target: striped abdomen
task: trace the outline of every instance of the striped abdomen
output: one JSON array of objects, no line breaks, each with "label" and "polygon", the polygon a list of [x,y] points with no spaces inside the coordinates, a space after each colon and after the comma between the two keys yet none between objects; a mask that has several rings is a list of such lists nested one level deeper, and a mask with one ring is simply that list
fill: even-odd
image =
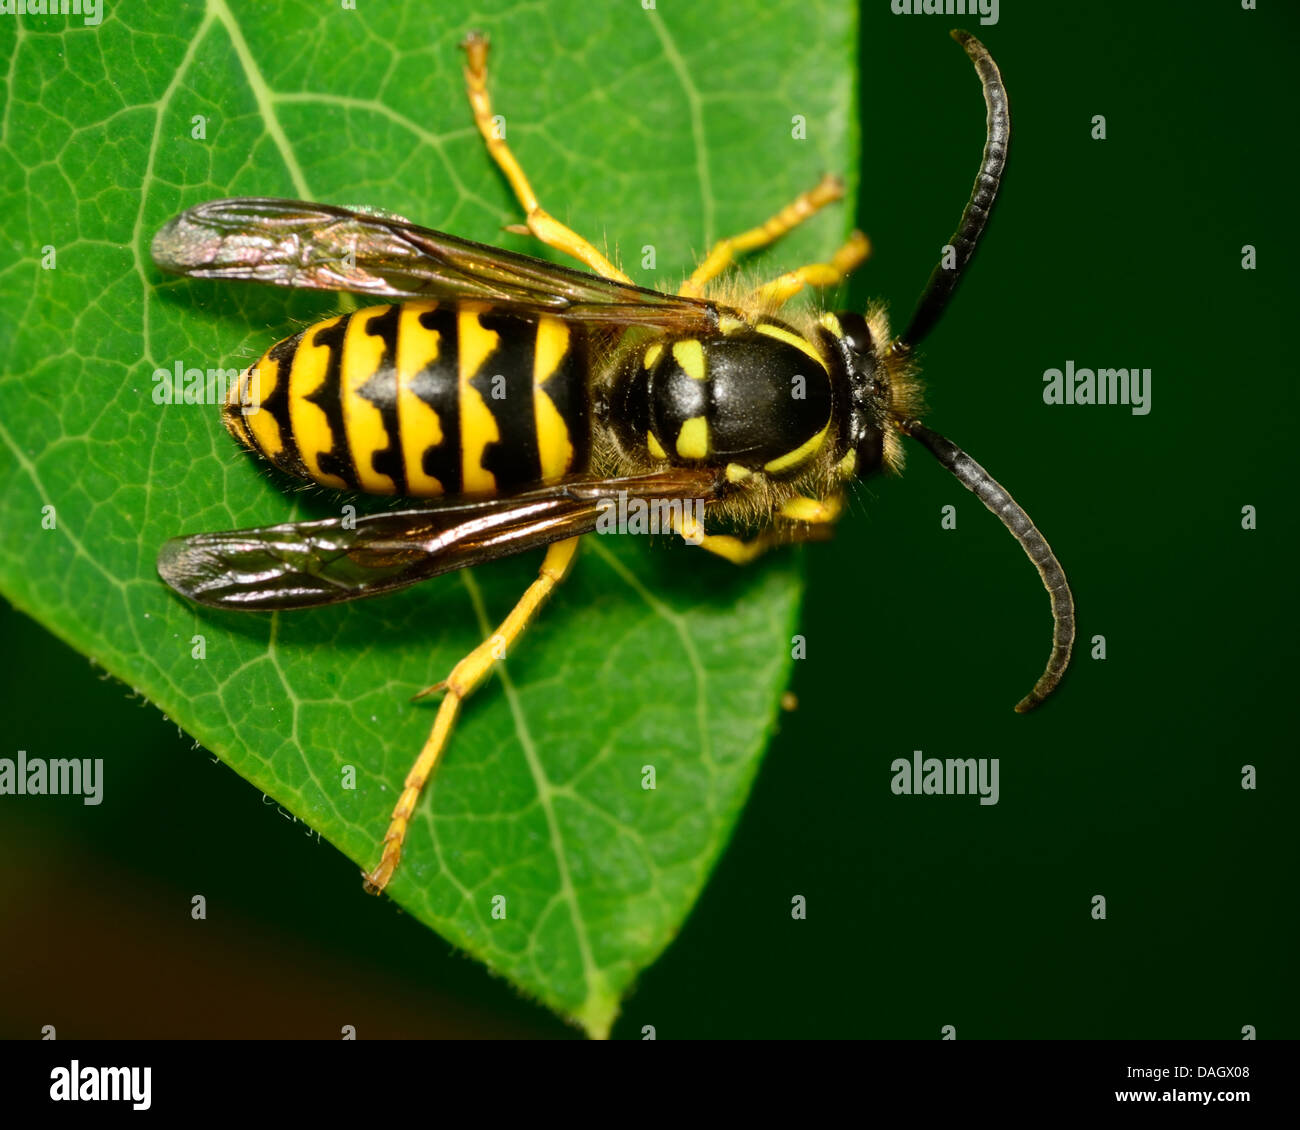
[{"label": "striped abdomen", "polygon": [[444,495],[493,495],[513,488],[551,482],[586,468],[590,446],[587,342],[582,329],[551,318],[524,317],[476,304],[412,302],[373,307],[328,319],[276,344],[240,378],[222,412],[227,427],[237,438],[284,471],[336,489],[421,497]]}]

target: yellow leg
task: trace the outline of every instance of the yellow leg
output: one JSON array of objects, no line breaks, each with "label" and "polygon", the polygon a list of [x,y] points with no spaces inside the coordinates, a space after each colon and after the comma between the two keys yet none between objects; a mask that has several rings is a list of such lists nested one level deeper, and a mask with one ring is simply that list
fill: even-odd
[{"label": "yellow leg", "polygon": [[700,297],[706,285],[731,265],[737,254],[754,250],[770,244],[827,205],[842,198],[844,190],[843,182],[838,176],[826,175],[813,189],[802,194],[794,201],[762,224],[741,234],[718,241],[678,292],[683,296]]},{"label": "yellow leg", "polygon": [[819,500],[803,496],[797,496],[784,502],[777,511],[777,517],[786,520],[811,524],[831,524],[837,520],[842,510],[842,498],[832,497],[825,500]]},{"label": "yellow leg", "polygon": [[779,543],[779,539],[765,533],[747,541],[732,535],[717,535],[703,534],[698,540],[691,538],[687,539],[700,547],[737,565],[748,564]]},{"label": "yellow leg", "polygon": [[534,192],[517,159],[508,146],[494,117],[487,87],[487,60],[489,41],[482,34],[473,32],[460,44],[466,53],[465,77],[467,92],[477,126],[491,155],[507,178],[524,212],[527,230],[544,243],[573,257],[601,276],[628,283],[632,281],[586,240],[541,208]]},{"label": "yellow leg", "polygon": [[370,872],[365,874],[365,890],[376,895],[384,889],[398,866],[408,825],[422,790],[446,745],[463,700],[486,679],[496,661],[504,655],[523,632],[554,588],[562,581],[573,561],[579,539],[571,538],[549,546],[538,576],[492,636],[477,647],[458,663],[444,682],[430,690],[443,689],[446,693],[437,713],[430,735],[406,779],[384,839],[380,863]]},{"label": "yellow leg", "polygon": [[[792,539],[789,533],[763,533],[748,541],[732,535],[706,534],[701,523],[688,515],[679,523],[674,516],[672,520],[673,529],[685,540],[738,565],[748,564],[776,545],[789,543]],[[822,501],[803,496],[796,496],[782,504],[776,512],[776,518],[818,526],[827,526],[835,522],[842,510],[842,499],[835,497]],[[801,538],[796,534],[792,540],[811,540],[816,534]]]},{"label": "yellow leg", "polygon": [[827,287],[837,285],[866,259],[870,251],[870,244],[865,234],[859,231],[854,233],[846,244],[838,250],[829,262],[810,264],[784,274],[758,288],[754,294],[759,300],[782,305],[801,290],[804,286]]},{"label": "yellow leg", "polygon": [[672,529],[687,542],[738,564],[746,564],[759,556],[774,544],[776,539],[764,534],[748,542],[730,535],[712,535],[706,533],[702,524],[691,515],[684,515],[680,521],[674,513],[669,519]]}]

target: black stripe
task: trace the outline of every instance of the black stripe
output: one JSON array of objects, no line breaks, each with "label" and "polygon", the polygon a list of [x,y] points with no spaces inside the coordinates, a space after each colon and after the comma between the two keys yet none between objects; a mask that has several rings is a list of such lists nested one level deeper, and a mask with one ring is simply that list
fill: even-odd
[{"label": "black stripe", "polygon": [[469,382],[482,396],[497,425],[499,439],[487,444],[481,460],[482,467],[494,475],[499,490],[537,483],[541,477],[534,408],[533,375],[537,329],[536,322],[500,313],[489,312],[480,316],[479,321],[484,328],[498,334],[498,343]]},{"label": "black stripe", "polygon": [[289,405],[289,393],[294,356],[306,331],[301,331],[281,341],[267,352],[264,359],[277,362],[277,379],[274,389],[261,401],[260,409],[269,413],[275,420],[279,429],[282,445],[280,453],[273,458],[259,446],[259,450],[276,466],[287,473],[307,479],[312,477],[301,457],[291,425]]},{"label": "black stripe", "polygon": [[321,473],[341,478],[349,489],[357,489],[356,469],[346,438],[341,399],[341,365],[343,341],[353,313],[340,318],[336,323],[316,330],[310,342],[314,347],[326,347],[330,350],[324,377],[319,387],[303,399],[316,405],[324,412],[331,435],[331,448],[316,454]]},{"label": "black stripe", "polygon": [[378,409],[388,441],[385,447],[372,453],[371,466],[374,471],[389,477],[394,481],[398,495],[405,494],[407,490],[405,467],[400,441],[397,401],[397,383],[396,356],[398,327],[401,310],[400,305],[392,305],[384,314],[370,318],[366,326],[366,335],[380,337],[384,347],[375,372],[358,390],[358,394]]},{"label": "black stripe", "polygon": [[651,426],[650,409],[651,386],[650,373],[644,363],[645,349],[623,350],[615,372],[607,404],[602,404],[601,419],[603,425],[612,429],[624,450],[644,450]]},{"label": "black stripe", "polygon": [[421,459],[423,473],[439,480],[448,496],[460,493],[462,482],[458,384],[459,372],[457,317],[455,307],[448,305],[420,314],[418,320],[423,328],[439,333],[439,346],[437,358],[412,379],[409,386],[412,392],[437,412],[442,430],[442,439],[439,444],[426,446]]}]

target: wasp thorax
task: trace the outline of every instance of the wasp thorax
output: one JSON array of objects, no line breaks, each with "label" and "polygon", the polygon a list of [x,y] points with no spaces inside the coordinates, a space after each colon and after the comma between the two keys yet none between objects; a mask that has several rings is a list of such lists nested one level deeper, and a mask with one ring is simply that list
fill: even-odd
[{"label": "wasp thorax", "polygon": [[833,414],[831,376],[826,363],[810,342],[787,324],[766,318],[721,337],[654,342],[629,363],[620,376],[623,417],[636,425],[628,429],[624,441],[643,444],[650,457],[676,463],[736,464],[776,476],[797,474],[818,454],[830,431]]}]

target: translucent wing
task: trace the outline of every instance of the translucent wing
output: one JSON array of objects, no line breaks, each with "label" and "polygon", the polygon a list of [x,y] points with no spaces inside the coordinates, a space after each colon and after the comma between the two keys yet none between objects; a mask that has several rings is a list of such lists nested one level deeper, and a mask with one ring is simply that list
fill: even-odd
[{"label": "translucent wing", "polygon": [[713,303],[665,294],[420,227],[400,218],[320,204],[269,198],[234,198],[200,204],[171,219],[155,236],[150,253],[162,270],[193,277],[250,280],[284,287],[347,291],[380,297],[475,300],[570,320],[627,326],[643,325],[703,336],[717,331],[719,308]]},{"label": "translucent wing", "polygon": [[199,604],[226,609],[265,610],[318,606],[389,592],[440,574],[522,552],[595,530],[602,510],[624,490],[629,498],[712,501],[723,488],[716,471],[681,469],[646,476],[562,484],[502,498],[383,513],[353,519],[346,529],[341,518],[173,538],[163,545],[158,558],[158,574],[175,591]]}]

